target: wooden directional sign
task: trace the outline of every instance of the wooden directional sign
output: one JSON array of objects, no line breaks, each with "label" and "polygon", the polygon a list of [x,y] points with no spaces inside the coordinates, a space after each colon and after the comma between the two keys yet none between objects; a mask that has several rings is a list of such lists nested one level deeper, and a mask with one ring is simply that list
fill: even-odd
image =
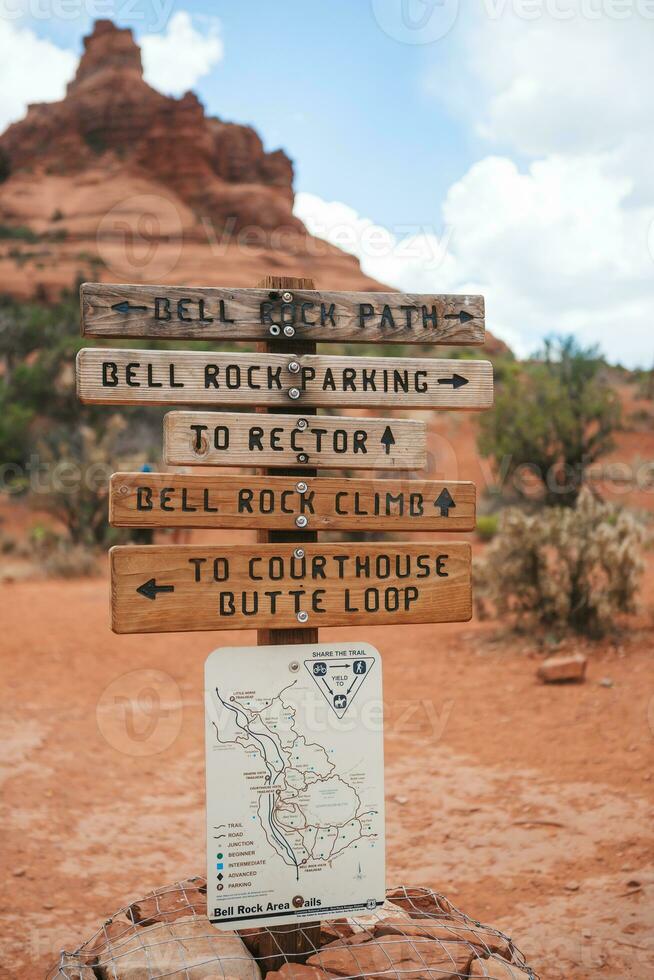
[{"label": "wooden directional sign", "polygon": [[483,409],[491,407],[493,399],[493,370],[489,361],[393,358],[362,358],[260,354],[227,354],[180,351],[160,351],[89,348],[79,352],[77,360],[77,391],[83,403],[225,405],[286,406],[290,401],[300,405],[321,407],[338,405],[374,407],[388,406],[390,397],[395,408]]},{"label": "wooden directional sign", "polygon": [[167,413],[164,423],[164,461],[171,465],[200,465],[332,468],[385,469],[423,469],[426,464],[426,428],[423,422],[396,418],[391,420],[324,416],[300,416],[182,412]]},{"label": "wooden directional sign", "polygon": [[214,547],[176,546],[116,547],[111,550],[112,597],[112,628],[117,633],[276,628],[306,627],[453,622],[471,619],[471,548],[467,543],[348,544],[305,544],[301,549],[291,544]]},{"label": "wooden directional sign", "polygon": [[480,345],[485,341],[484,297],[473,295],[422,295],[391,292],[324,292],[313,290],[282,290],[180,287],[86,283],[81,287],[82,331],[85,336],[172,339],[269,340],[273,337],[288,338],[291,350],[293,337],[319,342],[412,343],[463,345]]},{"label": "wooden directional sign", "polygon": [[115,473],[111,478],[109,508],[110,524],[120,527],[239,528],[374,531],[412,530],[417,531],[472,531],[475,526],[475,486],[467,482],[309,478],[302,480],[287,477],[141,473]]}]

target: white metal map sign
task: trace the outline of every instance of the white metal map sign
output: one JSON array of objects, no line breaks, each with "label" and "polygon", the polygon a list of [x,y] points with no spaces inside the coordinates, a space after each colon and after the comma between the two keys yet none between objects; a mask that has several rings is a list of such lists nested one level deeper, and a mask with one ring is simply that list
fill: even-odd
[{"label": "white metal map sign", "polygon": [[218,649],[207,658],[205,669],[207,805],[207,888],[208,918],[219,928],[230,929],[334,918],[371,911],[384,902],[385,878],[382,692],[381,659],[378,651],[367,643],[349,643]]}]

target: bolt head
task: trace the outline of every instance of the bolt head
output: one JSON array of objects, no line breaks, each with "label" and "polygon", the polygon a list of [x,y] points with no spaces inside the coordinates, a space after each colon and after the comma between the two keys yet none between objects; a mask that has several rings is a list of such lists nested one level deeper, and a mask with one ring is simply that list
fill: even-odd
[{"label": "bolt head", "polygon": [[284,291],[283,293],[282,291],[282,299],[284,303],[290,303],[293,301],[294,297],[292,292],[288,291]]},{"label": "bolt head", "polygon": [[294,661],[289,664],[289,670],[292,672],[298,672],[300,668],[300,666],[299,662],[295,661]]},{"label": "bolt head", "polygon": [[302,559],[305,557],[305,553],[304,549],[300,548],[298,548],[294,550],[294,557],[298,559]]},{"label": "bolt head", "polygon": [[290,325],[285,325],[283,331],[284,335],[289,338],[294,336],[296,331],[294,327]]},{"label": "bolt head", "polygon": [[299,373],[301,369],[301,365],[297,361],[293,361],[289,363],[288,368],[289,372],[294,373]]},{"label": "bolt head", "polygon": [[269,328],[269,331],[270,335],[275,336],[279,336],[281,332],[281,329],[279,325],[275,324],[271,324]]},{"label": "bolt head", "polygon": [[297,618],[298,622],[302,623],[306,623],[307,622],[309,618],[309,614],[305,611],[301,611],[297,613]]},{"label": "bolt head", "polygon": [[308,463],[309,459],[308,454],[304,453],[301,453],[297,455],[297,462],[300,463],[304,464]]},{"label": "bolt head", "polygon": [[288,392],[288,396],[293,400],[296,400],[300,398],[301,394],[300,390],[296,387],[291,387]]},{"label": "bolt head", "polygon": [[295,522],[296,526],[300,528],[306,528],[308,524],[308,518],[303,515],[297,515]]},{"label": "bolt head", "polygon": [[296,425],[298,429],[302,430],[306,430],[307,426],[308,428],[308,423],[306,419],[302,418],[301,418],[297,420]]},{"label": "bolt head", "polygon": [[308,486],[306,482],[301,481],[296,484],[296,491],[301,494],[305,494],[308,490]]}]

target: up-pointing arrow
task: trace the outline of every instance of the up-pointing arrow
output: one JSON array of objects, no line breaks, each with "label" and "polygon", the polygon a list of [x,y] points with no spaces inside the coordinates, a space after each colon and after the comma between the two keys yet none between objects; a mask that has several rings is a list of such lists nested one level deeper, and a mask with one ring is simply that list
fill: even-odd
[{"label": "up-pointing arrow", "polygon": [[384,445],[386,454],[387,455],[391,454],[390,453],[391,446],[395,444],[396,441],[391,428],[387,426],[382,436],[380,442]]},{"label": "up-pointing arrow", "polygon": [[157,585],[154,577],[136,588],[137,593],[148,599],[153,601],[156,600],[158,594],[165,593],[174,593],[175,587],[171,585]]},{"label": "up-pointing arrow", "polygon": [[131,312],[147,312],[148,307],[143,306],[132,305],[126,300],[113,305],[112,305],[111,309],[125,315],[129,314]]},{"label": "up-pointing arrow", "polygon": [[456,507],[456,505],[448,489],[444,488],[440,493],[435,502],[434,506],[440,509],[440,517],[449,517],[449,510]]}]

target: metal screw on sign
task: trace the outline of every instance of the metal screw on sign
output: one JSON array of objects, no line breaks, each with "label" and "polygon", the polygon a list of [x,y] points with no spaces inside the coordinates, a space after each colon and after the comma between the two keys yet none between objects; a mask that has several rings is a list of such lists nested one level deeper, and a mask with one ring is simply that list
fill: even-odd
[{"label": "metal screw on sign", "polygon": [[293,301],[294,297],[292,292],[288,291],[284,291],[282,294],[282,299],[284,303],[290,303]]},{"label": "metal screw on sign", "polygon": [[301,559],[305,557],[305,553],[304,549],[300,548],[298,548],[294,550],[294,557],[298,559]]},{"label": "metal screw on sign", "polygon": [[307,622],[309,618],[309,614],[305,611],[301,611],[297,613],[297,618],[298,622],[302,623],[306,623]]},{"label": "metal screw on sign", "polygon": [[306,419],[302,418],[301,418],[297,420],[296,425],[298,429],[303,430],[304,430],[308,427],[308,423]]},{"label": "metal screw on sign", "polygon": [[300,364],[296,361],[289,362],[288,368],[289,372],[294,373],[299,373],[301,368]]},{"label": "metal screw on sign", "polygon": [[309,459],[309,458],[308,454],[304,453],[299,453],[297,456],[297,462],[300,463],[304,464],[308,463]]},{"label": "metal screw on sign", "polygon": [[289,664],[289,670],[292,672],[298,672],[300,668],[300,666],[299,662],[295,661],[294,661]]},{"label": "metal screw on sign", "polygon": [[295,524],[300,528],[306,528],[309,522],[307,517],[303,515],[299,515],[296,517]]},{"label": "metal screw on sign", "polygon": [[296,484],[296,491],[301,494],[305,494],[308,490],[308,486],[306,482],[301,481]]},{"label": "metal screw on sign", "polygon": [[294,336],[295,334],[295,329],[294,327],[290,325],[286,325],[283,331],[285,336],[290,338]]},{"label": "metal screw on sign", "polygon": [[296,400],[300,398],[301,393],[299,389],[295,387],[289,389],[288,395],[292,400]]},{"label": "metal screw on sign", "polygon": [[273,336],[279,336],[281,332],[281,330],[280,326],[276,324],[272,324],[269,328],[269,333]]}]

